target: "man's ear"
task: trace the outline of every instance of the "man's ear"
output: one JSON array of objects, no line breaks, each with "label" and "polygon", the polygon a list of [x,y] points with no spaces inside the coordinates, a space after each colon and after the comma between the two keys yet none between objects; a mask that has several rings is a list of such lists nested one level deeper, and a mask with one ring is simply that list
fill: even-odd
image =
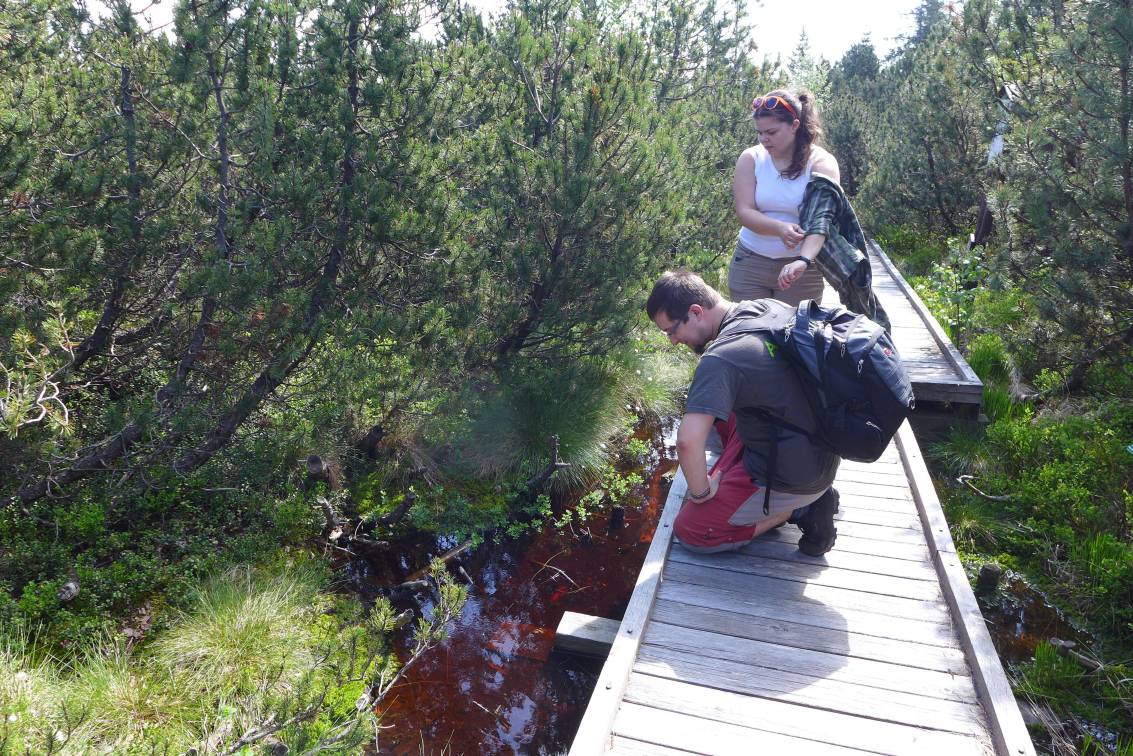
[{"label": "man's ear", "polygon": [[702,316],[704,312],[704,308],[698,304],[692,304],[688,311],[690,315],[694,315],[698,317]]}]

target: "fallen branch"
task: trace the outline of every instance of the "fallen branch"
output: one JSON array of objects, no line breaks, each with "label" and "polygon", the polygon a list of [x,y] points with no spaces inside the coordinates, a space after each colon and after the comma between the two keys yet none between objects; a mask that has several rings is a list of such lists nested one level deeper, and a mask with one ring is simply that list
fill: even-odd
[{"label": "fallen branch", "polygon": [[[444,564],[465,551],[471,547],[473,541],[469,540],[459,546],[455,547],[439,557],[435,560]],[[418,580],[422,578],[430,572],[431,564],[416,571],[410,575],[402,585],[403,586]]]},{"label": "fallen branch", "polygon": [[405,516],[415,503],[416,499],[416,493],[410,489],[406,493],[401,503],[395,509],[379,518],[377,522],[384,526],[390,526],[400,521]]},{"label": "fallen branch", "polygon": [[551,559],[553,559],[566,550],[564,549],[554,555],[546,562],[538,562],[541,564],[541,568],[532,577],[533,581],[543,569],[549,569],[553,570],[564,577],[568,581],[577,588],[580,586],[563,570],[549,563]]},{"label": "fallen branch", "polygon": [[976,476],[968,474],[958,476],[956,480],[969,488],[978,495],[989,500],[1002,502],[1014,500],[1015,496],[1011,494],[1005,495],[994,495],[988,494],[979,489],[971,482]]}]

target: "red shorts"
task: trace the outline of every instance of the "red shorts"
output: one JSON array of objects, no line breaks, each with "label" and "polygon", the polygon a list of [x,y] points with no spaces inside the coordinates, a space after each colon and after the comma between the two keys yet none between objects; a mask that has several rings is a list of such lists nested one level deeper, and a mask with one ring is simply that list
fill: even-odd
[{"label": "red shorts", "polygon": [[739,548],[753,539],[756,528],[761,521],[806,505],[820,497],[823,492],[808,494],[794,494],[772,490],[768,515],[764,515],[763,508],[765,493],[763,487],[752,479],[743,462],[744,445],[737,432],[734,412],[726,421],[717,420],[715,426],[723,444],[723,451],[709,473],[721,473],[719,488],[715,497],[703,502],[685,501],[674,523],[674,533],[683,545],[697,551],[721,551]]}]

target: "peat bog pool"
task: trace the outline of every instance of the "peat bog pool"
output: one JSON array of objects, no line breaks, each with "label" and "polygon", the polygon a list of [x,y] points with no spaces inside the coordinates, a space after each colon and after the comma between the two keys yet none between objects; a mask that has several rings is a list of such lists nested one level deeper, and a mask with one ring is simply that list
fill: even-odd
[{"label": "peat bog pool", "polygon": [[[553,651],[554,632],[564,612],[571,611],[619,620],[623,615],[667,495],[674,453],[660,424],[640,429],[637,435],[653,450],[641,468],[621,470],[640,474],[644,482],[637,506],[625,506],[623,522],[611,526],[610,511],[598,511],[587,522],[589,537],[575,529],[562,531],[552,527],[516,540],[490,543],[451,559],[448,567],[459,579],[463,571],[471,581],[463,612],[450,628],[449,639],[421,657],[378,706],[383,728],[379,741],[382,754],[558,754],[569,749],[604,660]],[[402,577],[429,561],[423,550],[381,570]],[[372,568],[353,576],[358,593],[374,595],[390,581],[366,576]],[[433,609],[429,595],[421,593],[394,603],[396,608],[428,613]],[[435,544],[433,554],[440,554],[457,544],[443,541]],[[408,657],[409,638],[402,645],[402,658]]]}]

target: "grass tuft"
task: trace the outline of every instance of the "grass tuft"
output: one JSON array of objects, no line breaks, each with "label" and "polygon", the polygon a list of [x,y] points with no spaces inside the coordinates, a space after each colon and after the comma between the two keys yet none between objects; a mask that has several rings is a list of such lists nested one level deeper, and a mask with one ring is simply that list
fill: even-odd
[{"label": "grass tuft", "polygon": [[154,643],[154,663],[168,670],[186,685],[220,699],[236,698],[269,691],[278,684],[284,684],[310,665],[309,637],[304,620],[314,602],[318,587],[313,576],[302,570],[268,575],[246,567],[239,567],[213,579],[197,592],[193,606],[174,627]]}]

